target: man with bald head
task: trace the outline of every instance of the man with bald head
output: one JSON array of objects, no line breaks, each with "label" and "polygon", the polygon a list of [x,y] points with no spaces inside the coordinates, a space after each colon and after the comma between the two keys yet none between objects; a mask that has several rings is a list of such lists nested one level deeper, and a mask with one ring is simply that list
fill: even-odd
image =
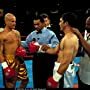
[{"label": "man with bald head", "polygon": [[[4,74],[5,78],[5,84],[6,88],[15,88],[15,85],[17,80],[21,80],[21,84],[19,88],[25,88],[28,82],[28,78],[26,68],[24,63],[25,62],[21,60],[24,59],[21,57],[24,55],[22,55],[24,51],[25,52],[24,48],[22,48],[20,42],[21,42],[20,33],[19,31],[15,30],[16,23],[16,19],[15,15],[11,14],[13,13],[8,13],[4,15],[6,16],[4,18],[5,24],[5,26],[4,31],[0,32],[0,62],[3,69]],[[17,56],[17,52],[23,52],[20,55],[20,53]]]},{"label": "man with bald head", "polygon": [[85,24],[85,28],[84,37],[82,35],[79,30],[75,29],[76,30],[73,30],[75,34],[77,34],[82,45],[83,46],[84,56],[82,57],[81,58],[79,70],[79,79],[80,77],[79,83],[79,87],[82,88],[86,88],[90,87],[90,16],[86,18]]},{"label": "man with bald head", "polygon": [[[90,55],[89,57],[87,51],[86,53],[87,49],[86,50],[87,47],[86,46],[88,45],[84,44],[84,43],[81,38],[80,40],[82,44],[82,46],[84,46],[83,52],[84,50],[84,55],[85,56],[81,57],[80,66],[79,72],[80,84],[80,88],[87,87],[89,86],[90,88]],[[84,39],[84,41],[85,39],[90,46],[90,15],[88,18],[87,16],[85,23],[85,28]],[[88,49],[90,52],[89,48]]]}]

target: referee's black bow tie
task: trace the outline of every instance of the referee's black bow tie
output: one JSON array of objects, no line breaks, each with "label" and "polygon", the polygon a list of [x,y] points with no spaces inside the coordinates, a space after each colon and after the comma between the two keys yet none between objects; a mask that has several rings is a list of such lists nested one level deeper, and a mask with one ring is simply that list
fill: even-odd
[{"label": "referee's black bow tie", "polygon": [[41,29],[40,31],[37,31],[37,35],[38,34],[42,33]]}]

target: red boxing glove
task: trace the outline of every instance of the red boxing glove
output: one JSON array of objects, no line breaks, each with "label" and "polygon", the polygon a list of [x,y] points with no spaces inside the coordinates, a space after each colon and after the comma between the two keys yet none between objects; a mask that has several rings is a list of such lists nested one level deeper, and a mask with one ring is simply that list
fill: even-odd
[{"label": "red boxing glove", "polygon": [[63,76],[56,71],[53,75],[52,77],[48,78],[47,83],[47,87],[52,88],[59,88],[59,81],[62,77]]},{"label": "red boxing glove", "polygon": [[15,72],[12,68],[8,67],[4,69],[5,78],[8,79],[15,77],[16,73]]},{"label": "red boxing glove", "polygon": [[50,88],[59,88],[59,82],[57,82],[52,78],[54,77],[50,77],[49,79],[48,77],[47,83],[47,87]]},{"label": "red boxing glove", "polygon": [[6,62],[3,62],[2,65],[4,72],[6,80],[7,79],[8,79],[12,78],[16,76],[16,74],[15,70],[9,67],[8,66]]},{"label": "red boxing glove", "polygon": [[36,53],[39,49],[40,46],[39,46],[38,42],[37,42],[34,41],[30,42],[28,46],[29,48],[30,53]]},{"label": "red boxing glove", "polygon": [[26,55],[26,51],[21,45],[20,47],[16,49],[16,56],[18,56],[25,57]]}]

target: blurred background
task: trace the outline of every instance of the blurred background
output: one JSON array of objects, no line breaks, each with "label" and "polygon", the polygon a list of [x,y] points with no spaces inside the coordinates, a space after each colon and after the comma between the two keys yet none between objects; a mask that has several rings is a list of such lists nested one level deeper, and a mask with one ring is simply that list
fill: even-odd
[{"label": "blurred background", "polygon": [[24,35],[27,36],[32,30],[33,32],[33,22],[32,24],[33,17],[35,13],[46,13],[50,16],[51,20],[52,25],[53,24],[56,24],[58,26],[60,15],[65,12],[70,11],[77,13],[79,17],[79,22],[78,20],[79,24],[78,25],[81,31],[82,32],[83,32],[84,22],[85,18],[90,14],[90,7],[88,6],[88,2],[85,0],[84,2],[84,0],[80,2],[77,0],[52,0],[48,1],[50,0],[41,0],[43,1],[35,0],[16,0],[18,1],[14,0],[0,0],[0,8],[4,10],[4,14],[8,12],[14,13],[16,15],[17,19],[17,24],[16,28],[19,32],[20,30],[21,35],[24,36]]}]

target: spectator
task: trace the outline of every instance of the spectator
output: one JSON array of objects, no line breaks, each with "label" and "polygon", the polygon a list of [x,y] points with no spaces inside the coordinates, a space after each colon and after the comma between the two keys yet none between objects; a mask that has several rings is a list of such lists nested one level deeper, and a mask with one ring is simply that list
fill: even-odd
[{"label": "spectator", "polygon": [[40,15],[44,18],[45,24],[45,26],[49,29],[51,29],[56,35],[59,40],[61,40],[63,36],[63,32],[60,32],[59,27],[58,26],[53,24],[52,22],[51,24],[51,20],[49,15],[45,13],[43,13]]}]

